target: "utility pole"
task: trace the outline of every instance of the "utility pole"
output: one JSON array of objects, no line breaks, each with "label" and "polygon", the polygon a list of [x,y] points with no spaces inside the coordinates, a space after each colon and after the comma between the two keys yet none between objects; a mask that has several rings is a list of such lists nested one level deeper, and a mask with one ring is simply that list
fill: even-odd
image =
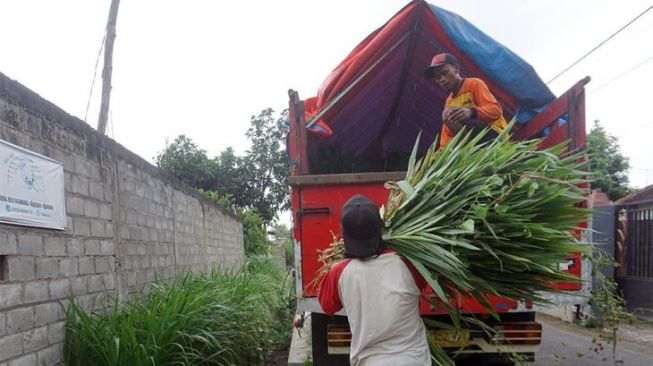
[{"label": "utility pole", "polygon": [[108,112],[110,101],[110,95],[112,87],[111,83],[112,71],[112,64],[113,46],[116,36],[116,23],[119,4],[119,0],[112,0],[109,13],[106,29],[105,51],[104,56],[104,63],[102,75],[103,80],[101,105],[99,114],[99,118],[97,127],[97,131],[103,135],[105,134],[108,116]]}]

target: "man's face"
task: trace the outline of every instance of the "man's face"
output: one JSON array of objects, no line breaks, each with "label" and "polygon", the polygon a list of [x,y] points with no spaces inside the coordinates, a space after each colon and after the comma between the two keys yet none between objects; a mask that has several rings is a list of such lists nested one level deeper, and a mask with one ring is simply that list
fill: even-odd
[{"label": "man's face", "polygon": [[445,64],[438,69],[435,74],[434,79],[437,84],[446,92],[451,92],[461,78],[459,74],[459,65]]}]

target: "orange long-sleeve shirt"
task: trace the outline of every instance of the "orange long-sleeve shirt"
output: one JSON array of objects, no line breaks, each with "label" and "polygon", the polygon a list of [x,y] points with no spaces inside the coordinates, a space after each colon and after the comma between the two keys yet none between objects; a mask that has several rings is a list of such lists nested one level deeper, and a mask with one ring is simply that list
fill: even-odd
[{"label": "orange long-sleeve shirt", "polygon": [[[460,107],[473,108],[477,111],[476,120],[486,124],[498,133],[507,127],[507,123],[503,116],[502,108],[485,83],[481,79],[475,78],[465,78],[456,94],[450,94],[445,103],[445,109],[452,107]],[[440,148],[446,145],[454,136],[453,132],[443,123],[440,138]]]}]

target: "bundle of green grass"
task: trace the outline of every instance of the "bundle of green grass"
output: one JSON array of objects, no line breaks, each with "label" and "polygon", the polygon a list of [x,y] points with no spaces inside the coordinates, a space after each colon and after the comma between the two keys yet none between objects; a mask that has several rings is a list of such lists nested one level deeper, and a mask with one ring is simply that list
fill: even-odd
[{"label": "bundle of green grass", "polygon": [[551,283],[563,281],[577,282],[581,280],[557,268],[573,252],[584,252],[587,248],[573,235],[578,225],[589,217],[589,210],[580,206],[585,199],[585,191],[578,187],[587,182],[584,160],[580,152],[569,152],[565,143],[539,151],[540,140],[520,141],[510,140],[508,128],[489,144],[479,144],[482,134],[473,137],[461,132],[441,150],[431,147],[423,158],[416,159],[416,147],[411,157],[405,181],[387,183],[391,193],[383,213],[386,224],[384,239],[389,246],[410,261],[426,279],[445,307],[449,297],[463,294],[478,300],[492,314],[493,310],[488,300],[488,295],[517,300],[530,300],[536,303],[547,303],[540,293],[554,290]]}]

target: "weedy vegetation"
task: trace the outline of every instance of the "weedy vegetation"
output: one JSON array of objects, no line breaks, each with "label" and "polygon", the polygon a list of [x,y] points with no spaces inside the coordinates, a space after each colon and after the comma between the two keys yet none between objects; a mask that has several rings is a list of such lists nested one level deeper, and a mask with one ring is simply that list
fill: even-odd
[{"label": "weedy vegetation", "polygon": [[269,350],[287,348],[290,342],[292,311],[288,305],[291,288],[285,282],[286,273],[276,264],[264,258],[249,258],[243,268],[236,270],[215,270],[209,275],[193,274],[189,273],[169,282],[158,282],[151,287],[147,295],[136,297],[127,302],[114,299],[97,312],[89,312],[72,298],[67,311],[66,336],[64,346],[64,363],[72,366],[93,365],[98,366],[153,365],[262,365]]}]

